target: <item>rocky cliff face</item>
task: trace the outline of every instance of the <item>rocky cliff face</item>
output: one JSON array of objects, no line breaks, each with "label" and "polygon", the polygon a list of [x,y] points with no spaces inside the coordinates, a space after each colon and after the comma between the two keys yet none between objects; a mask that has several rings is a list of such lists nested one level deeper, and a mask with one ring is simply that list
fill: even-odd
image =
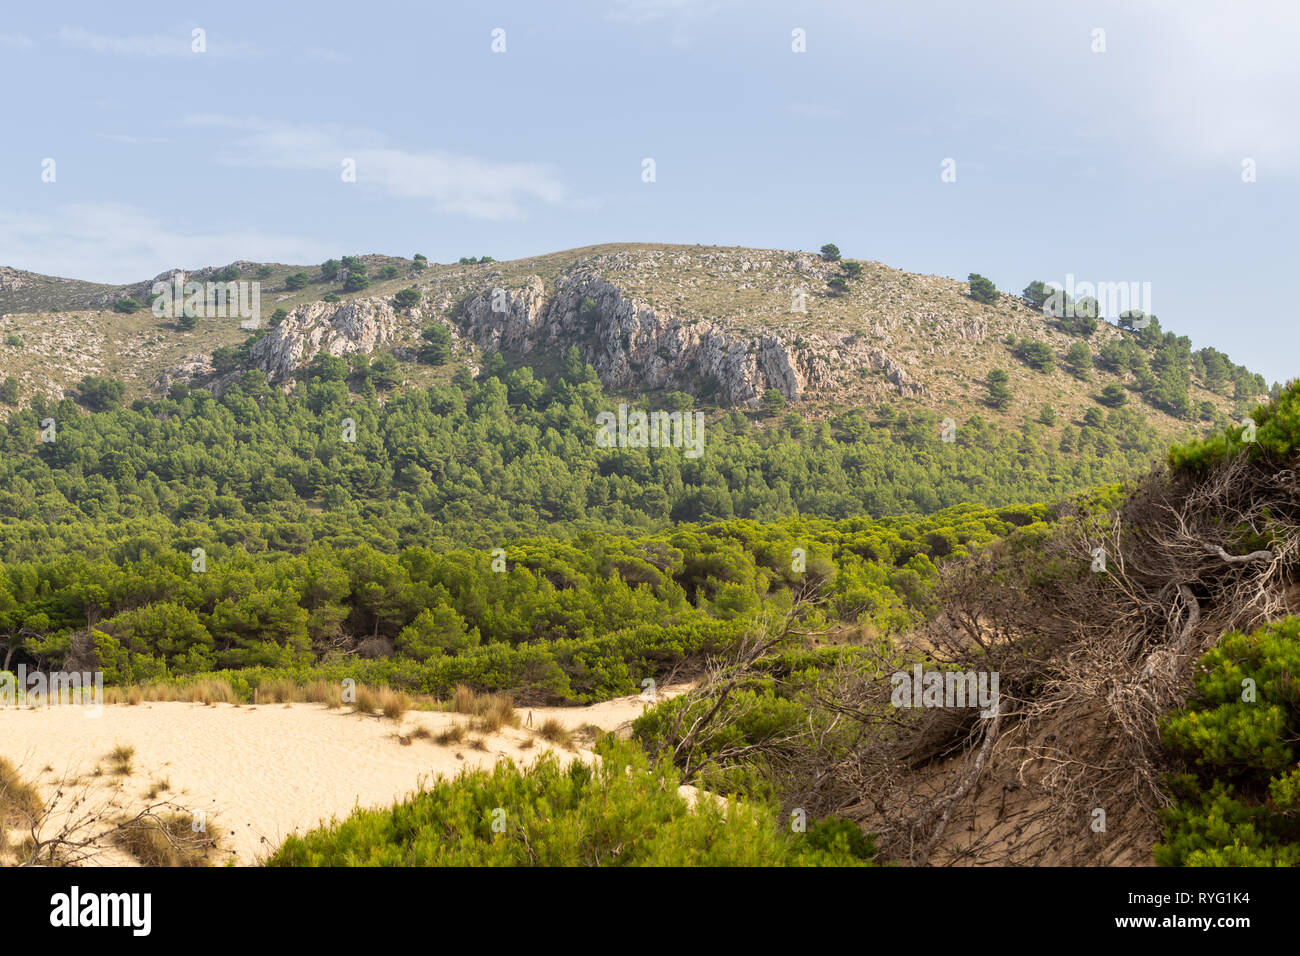
[{"label": "rocky cliff face", "polygon": [[[581,270],[559,278],[555,292],[549,296],[540,276],[530,276],[517,288],[492,287],[468,298],[460,311],[459,330],[488,353],[503,349],[526,354],[539,349],[559,353],[576,345],[607,387],[638,389],[678,388],[726,404],[755,404],[769,388],[794,402],[830,386],[846,371],[863,369],[881,372],[899,396],[923,396],[926,387],[914,379],[900,360],[859,334],[789,330],[773,322],[766,330],[739,330],[731,318],[707,319],[653,306],[610,280]],[[981,319],[950,319],[928,314],[936,339],[953,338],[982,343],[986,330]],[[798,261],[799,271],[815,272],[815,267]],[[877,324],[874,337],[883,337],[886,331]],[[742,271],[749,272],[751,264],[745,260]]]},{"label": "rocky cliff face", "polygon": [[[874,263],[857,266],[857,273],[808,253],[697,247],[645,247],[613,250],[480,265],[442,267],[438,274],[416,278],[422,305],[412,309],[396,309],[392,296],[409,278],[372,295],[342,303],[310,302],[291,307],[287,318],[251,346],[251,365],[290,388],[296,371],[321,350],[335,356],[389,350],[405,361],[414,357],[421,329],[436,321],[451,329],[455,362],[476,366],[476,356],[501,351],[559,358],[575,346],[608,389],[638,391],[681,390],[718,404],[755,406],[770,389],[795,402],[810,399],[872,403],[899,397],[930,399],[948,386],[933,374],[944,368],[967,367],[973,376],[982,376],[993,358],[983,343],[1040,320],[1013,303],[1004,317],[970,301],[957,281],[900,272]],[[221,387],[193,360],[171,378]]]},{"label": "rocky cliff face", "polygon": [[561,278],[556,292],[548,297],[541,277],[532,276],[518,289],[491,288],[471,297],[462,308],[459,325],[463,334],[488,352],[505,349],[526,354],[541,349],[562,354],[576,345],[606,387],[640,389],[678,388],[727,404],[754,404],[767,389],[776,389],[789,399],[798,400],[809,389],[824,383],[830,369],[815,349],[791,349],[779,334],[742,335],[730,331],[724,323],[687,318],[650,305],[605,279],[582,273]]},{"label": "rocky cliff face", "polygon": [[[335,357],[357,352],[369,353],[396,340],[400,328],[405,331],[406,320],[400,320],[390,301],[383,298],[366,298],[340,305],[322,302],[312,303],[293,309],[283,321],[251,346],[250,355],[256,367],[267,373],[269,382],[282,382],[291,378],[296,369],[322,350]],[[412,318],[418,320],[418,311]]]},{"label": "rocky cliff face", "polygon": [[5,267],[0,267],[0,292],[9,292],[21,290],[29,284],[26,274],[21,271]]},{"label": "rocky cliff face", "polygon": [[[904,355],[891,346],[902,339],[914,345],[922,331],[934,342],[982,342],[987,331],[983,318],[896,308],[910,303],[907,291],[879,295],[888,302],[870,322],[826,319],[826,283],[840,268],[807,254],[785,254],[779,261],[713,251],[696,254],[604,254],[578,260],[548,279],[520,268],[449,276],[423,287],[424,316],[419,309],[398,312],[386,296],[365,297],[342,305],[317,302],[295,307],[280,325],[252,345],[251,360],[274,382],[289,383],[296,369],[322,350],[337,356],[395,346],[408,358],[422,323],[447,320],[456,340],[471,343],[483,352],[544,353],[559,357],[575,346],[608,388],[634,390],[679,389],[726,405],[755,405],[769,389],[795,402],[876,373],[875,395],[924,396],[928,388],[908,366],[917,358],[915,347]],[[831,303],[844,311],[856,305],[850,296]],[[814,301],[823,312],[811,316],[804,300]],[[677,307],[663,301],[670,292]]]}]

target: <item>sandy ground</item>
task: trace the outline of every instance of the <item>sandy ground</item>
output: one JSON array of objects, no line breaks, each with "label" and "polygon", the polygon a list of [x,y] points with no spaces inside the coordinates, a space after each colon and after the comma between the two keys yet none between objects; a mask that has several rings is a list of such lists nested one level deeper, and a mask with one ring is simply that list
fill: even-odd
[{"label": "sandy ground", "polygon": [[[247,866],[270,854],[290,834],[305,832],[334,816],[342,818],[358,807],[390,807],[439,775],[452,776],[465,767],[486,767],[507,756],[524,765],[548,749],[558,749],[565,760],[591,757],[588,738],[575,737],[572,751],[554,747],[528,729],[552,716],[574,732],[587,725],[617,731],[650,706],[637,695],[583,707],[518,709],[523,726],[485,735],[468,730],[463,742],[441,745],[427,739],[403,743],[397,738],[423,726],[435,734],[456,724],[469,725],[470,717],[452,713],[409,711],[400,722],[330,709],[318,704],[231,705],[166,702],[105,706],[97,718],[78,706],[37,709],[0,708],[0,754],[16,764],[22,777],[38,785],[47,799],[57,791],[89,794],[88,806],[112,802],[119,811],[167,799],[191,812],[204,811],[210,829],[219,834],[225,859]],[[114,777],[108,755],[119,744],[135,749],[130,776]],[[96,861],[102,865],[128,865],[134,861],[119,850],[108,848]],[[162,781],[170,787],[150,800],[148,790]],[[685,687],[660,690],[660,700],[679,692]],[[486,750],[473,748],[475,738],[482,738]],[[519,745],[530,738],[535,742],[528,750]]]}]

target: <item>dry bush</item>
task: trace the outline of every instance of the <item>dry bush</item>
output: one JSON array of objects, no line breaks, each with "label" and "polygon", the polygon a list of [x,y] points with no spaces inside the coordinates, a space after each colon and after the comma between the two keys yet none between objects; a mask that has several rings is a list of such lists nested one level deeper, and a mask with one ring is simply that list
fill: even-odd
[{"label": "dry bush", "polygon": [[43,810],[44,804],[36,788],[21,778],[16,767],[5,758],[0,757],[0,861],[9,853],[8,830],[27,830],[39,817]]},{"label": "dry bush", "polygon": [[586,723],[577,729],[574,733],[574,739],[586,746],[591,746],[603,736],[606,732],[603,728],[590,723]]},{"label": "dry bush", "polygon": [[[115,788],[110,794],[97,789],[93,780],[82,782],[66,779],[58,781],[49,800],[42,800],[34,789],[22,783],[7,762],[0,758],[0,862],[9,862],[19,866],[80,866],[92,864],[113,845],[125,848],[146,865],[206,865],[210,853],[218,847],[215,837],[193,831],[193,817],[183,808],[168,802],[156,802],[124,816],[117,802],[123,791]],[[16,843],[9,839],[5,824],[20,836]],[[156,791],[168,788],[166,782],[153,786],[150,799]]]},{"label": "dry bush", "polygon": [[[1238,457],[1194,477],[1158,469],[1141,481],[1118,510],[1104,515],[1069,509],[1043,537],[1013,535],[941,569],[940,615],[900,644],[910,659],[967,672],[999,674],[998,716],[983,720],[976,709],[891,707],[889,673],[899,661],[856,656],[816,693],[807,728],[730,754],[733,759],[760,759],[778,781],[784,801],[814,816],[846,815],[875,833],[883,856],[914,865],[1147,863],[1159,830],[1157,811],[1168,803],[1162,779],[1174,769],[1160,742],[1159,719],[1187,699],[1194,662],[1228,630],[1246,631],[1294,612],[1300,559],[1300,483],[1295,470]],[[691,699],[704,702],[676,735],[676,761],[691,774],[718,755],[696,758],[700,741],[725,729],[736,717],[725,705],[728,693],[763,657],[745,659],[743,646],[737,657],[712,673]],[[1097,808],[1106,811],[1106,832],[1092,831]],[[1107,554],[1104,572],[1091,568],[1098,547]]]},{"label": "dry bush", "polygon": [[[1010,793],[1014,816],[999,806],[983,839],[957,839],[952,861],[980,862],[993,853],[1010,862],[1110,862],[1125,848],[1134,848],[1145,863],[1159,831],[1156,811],[1168,803],[1162,780],[1172,768],[1160,742],[1159,717],[1187,700],[1193,663],[1228,630],[1246,631],[1295,611],[1290,602],[1300,556],[1300,488],[1295,471],[1252,461],[1242,455],[1195,477],[1158,470],[1142,481],[1117,512],[1102,517],[1069,515],[1022,576],[996,566],[1004,585],[996,588],[958,568],[947,590],[949,614],[932,628],[944,656],[967,668],[977,661],[1001,674],[1003,725],[974,728],[964,763],[972,784],[945,795],[951,820],[961,804],[974,816],[991,816],[978,800]],[[911,855],[918,863],[944,838],[941,813],[919,854]],[[1093,811],[1106,811],[1109,835],[1092,831]],[[1106,550],[1106,571],[1093,573],[1090,562],[1095,548]],[[989,756],[982,767],[975,766],[978,753]]]},{"label": "dry bush", "polygon": [[149,813],[119,820],[114,835],[115,842],[146,866],[183,867],[201,867],[210,865],[212,854],[217,848],[216,839],[205,832],[195,832],[193,816],[186,812],[171,811],[163,813]]}]

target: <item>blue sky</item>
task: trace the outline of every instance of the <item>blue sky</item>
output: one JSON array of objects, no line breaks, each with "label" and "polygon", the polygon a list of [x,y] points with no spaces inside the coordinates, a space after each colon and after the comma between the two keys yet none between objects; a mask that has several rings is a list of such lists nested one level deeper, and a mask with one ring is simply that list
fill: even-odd
[{"label": "blue sky", "polygon": [[[1300,204],[1300,57],[1300,4],[1285,2],[946,2],[641,0],[282,5],[228,2],[11,5],[0,23],[0,80],[7,92],[0,163],[0,264],[111,283],[237,259],[312,262],[346,253],[513,258],[606,241],[660,241],[814,250],[831,240],[848,256],[961,279],[974,270],[1015,292],[1033,279],[1148,283],[1162,325],[1224,350],[1273,382],[1300,373],[1300,332],[1284,289],[1300,251],[1293,219]],[[493,29],[505,30],[505,53],[492,52]],[[643,159],[655,159],[655,182],[642,182]],[[806,32],[806,53],[792,51],[793,30]],[[956,182],[942,182],[942,163],[955,159]],[[204,30],[206,52],[192,52],[193,29]],[[356,182],[341,178],[345,158],[356,160]],[[43,160],[54,159],[55,182],[42,182]],[[1256,182],[1243,182],[1243,161],[1253,160]]]}]

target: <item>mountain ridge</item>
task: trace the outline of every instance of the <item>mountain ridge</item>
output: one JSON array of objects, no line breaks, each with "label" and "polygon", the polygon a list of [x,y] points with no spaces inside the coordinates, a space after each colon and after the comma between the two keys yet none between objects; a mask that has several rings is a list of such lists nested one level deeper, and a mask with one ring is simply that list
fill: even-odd
[{"label": "mountain ridge", "polygon": [[[991,413],[984,380],[995,367],[1008,372],[1013,414],[1043,417],[1045,404],[1069,420],[1081,419],[1106,384],[1121,384],[1139,401],[1142,371],[1093,367],[1074,375],[1061,367],[1071,346],[1083,341],[1091,351],[1139,337],[1102,321],[1090,336],[1073,334],[1019,296],[1001,292],[991,304],[977,302],[963,281],[900,271],[875,261],[830,259],[814,253],[732,247],[624,243],[596,245],[515,260],[440,264],[375,255],[356,257],[369,277],[367,289],[343,292],[343,270],[326,280],[318,267],[239,262],[183,273],[188,281],[211,282],[223,277],[261,282],[262,327],[251,336],[232,319],[204,319],[190,332],[144,308],[131,315],[110,311],[126,295],[145,303],[155,282],[171,280],[179,270],[125,286],[106,286],[0,268],[0,335],[22,338],[23,347],[0,350],[0,375],[15,374],[21,392],[66,396],[84,374],[124,378],[129,394],[159,393],[177,382],[218,389],[245,369],[256,368],[287,388],[318,350],[339,356],[394,354],[404,365],[409,385],[429,380],[431,370],[411,365],[423,329],[439,324],[449,333],[453,360],[477,372],[498,352],[516,362],[557,364],[575,346],[609,389],[627,392],[683,391],[724,406],[756,407],[767,390],[804,405],[869,406],[896,401],[923,403],[954,417]],[[1196,377],[1194,355],[1186,389],[1189,404],[1201,419],[1219,425],[1264,394],[1262,378],[1231,395]],[[1040,342],[1051,350],[1052,367],[1040,372],[1015,354],[1024,342]],[[1173,433],[1188,423],[1148,403],[1144,410],[1163,431]],[[238,366],[217,371],[210,356],[219,349],[240,350]],[[393,297],[405,287],[419,291],[419,305],[398,307]],[[304,289],[287,287],[296,273],[308,275]],[[284,321],[268,329],[268,316],[283,308]],[[26,369],[16,353],[31,348]]]}]

